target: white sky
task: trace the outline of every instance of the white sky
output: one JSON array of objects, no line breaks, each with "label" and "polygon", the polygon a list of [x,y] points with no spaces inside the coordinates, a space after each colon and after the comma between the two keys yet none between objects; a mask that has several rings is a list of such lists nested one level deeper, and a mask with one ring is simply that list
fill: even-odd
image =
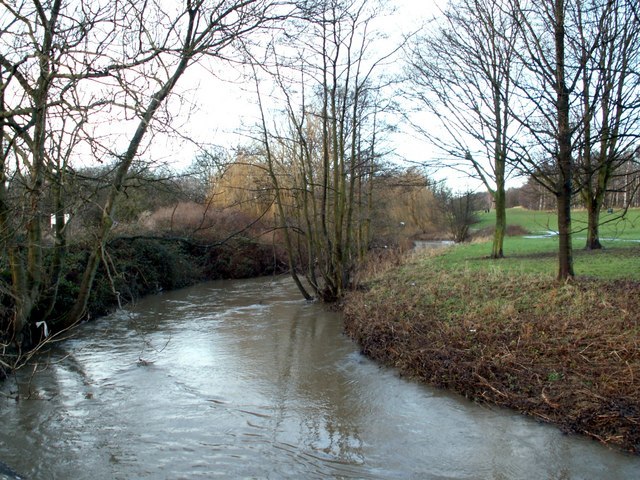
[{"label": "white sky", "polygon": [[[219,79],[200,66],[194,65],[180,82],[186,101],[176,105],[182,112],[180,130],[200,143],[219,145],[229,149],[249,142],[247,135],[248,128],[257,124],[257,110],[255,104],[255,94],[251,84],[245,84],[239,74],[229,67],[219,65],[213,72]],[[425,21],[438,13],[439,9],[444,7],[446,0],[392,0],[398,9],[395,15],[381,19],[392,43],[401,35],[418,29]],[[442,154],[411,131],[408,125],[399,124],[398,132],[391,137],[391,145],[397,153],[397,157],[416,162],[429,162]],[[174,138],[156,137],[149,153],[157,161],[170,163],[172,168],[179,169],[188,166],[197,154],[198,149],[195,144]],[[478,183],[461,173],[450,170],[440,170],[431,174],[437,180],[445,180],[454,190],[481,189]]]}]

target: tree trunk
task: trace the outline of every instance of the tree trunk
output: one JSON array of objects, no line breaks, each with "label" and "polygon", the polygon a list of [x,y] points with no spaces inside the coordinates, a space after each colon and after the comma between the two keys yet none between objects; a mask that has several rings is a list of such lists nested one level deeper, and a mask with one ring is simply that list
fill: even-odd
[{"label": "tree trunk", "polygon": [[586,249],[589,250],[597,250],[603,248],[599,239],[599,224],[601,205],[594,199],[591,201],[586,203],[588,218]]},{"label": "tree trunk", "polygon": [[555,24],[554,29],[556,57],[556,83],[555,87],[556,97],[557,129],[557,144],[558,148],[557,159],[559,174],[557,193],[558,223],[559,232],[558,279],[565,280],[574,277],[571,230],[571,207],[572,185],[572,154],[569,93],[565,76],[565,24],[564,19],[565,11],[564,0],[555,0]]},{"label": "tree trunk", "polygon": [[571,227],[571,218],[570,195],[559,194],[557,199],[558,207],[559,246],[559,253],[558,258],[559,262],[558,269],[558,280],[566,280],[574,277]]},{"label": "tree trunk", "polygon": [[599,162],[601,166],[598,172],[597,179],[597,184],[593,188],[589,185],[589,191],[582,197],[586,206],[588,218],[587,233],[587,237],[585,249],[590,250],[597,250],[603,248],[599,236],[599,231],[600,215],[604,202],[606,191],[606,187],[609,182],[610,174],[612,167],[612,163],[603,161]]},{"label": "tree trunk", "polygon": [[[504,258],[503,244],[506,233],[506,200],[505,183],[506,161],[506,156],[503,138],[502,122],[498,121],[498,127],[499,127],[496,145],[494,151],[495,176],[496,190],[491,192],[495,206],[496,222],[492,250],[491,258],[496,259]],[[501,110],[496,108],[498,112]]]},{"label": "tree trunk", "polygon": [[496,218],[496,222],[492,250],[491,258],[496,259],[504,258],[503,246],[506,233],[506,195],[504,187],[504,183],[498,185],[498,187],[494,193],[494,197]]},{"label": "tree trunk", "polygon": [[27,324],[33,307],[33,302],[29,293],[26,280],[26,274],[23,261],[18,248],[14,245],[10,245],[7,250],[12,279],[12,291],[15,303],[13,317],[11,321],[11,335],[19,335],[23,330]]}]

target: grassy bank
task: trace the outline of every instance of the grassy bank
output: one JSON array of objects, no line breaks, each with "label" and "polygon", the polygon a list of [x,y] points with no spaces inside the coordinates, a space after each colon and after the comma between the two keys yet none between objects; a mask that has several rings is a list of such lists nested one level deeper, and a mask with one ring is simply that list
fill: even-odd
[{"label": "grassy bank", "polygon": [[[553,276],[557,268],[557,238],[552,233],[558,228],[554,212],[532,211],[520,208],[507,209],[507,223],[511,226],[517,226],[518,230],[527,234],[507,237],[504,244],[505,260],[498,262],[492,262],[485,260],[491,249],[488,237],[453,250],[438,259],[440,266],[451,268],[459,268],[461,264],[470,269],[496,269],[516,273],[536,273]],[[586,241],[586,212],[580,210],[572,212],[573,228],[574,266],[576,275],[607,279],[618,279],[623,278],[640,280],[640,209],[634,209],[627,212],[624,218],[619,218],[619,212],[602,213],[601,238],[604,249],[597,251],[588,251],[584,249]],[[476,231],[483,231],[491,228],[495,221],[495,213],[481,213],[479,223],[474,226]]]},{"label": "grassy bank", "polygon": [[634,242],[597,252],[576,251],[576,268],[579,278],[567,284],[555,282],[555,244],[554,239],[513,237],[508,240],[505,250],[508,259],[493,262],[485,258],[491,246],[484,243],[458,246],[436,254],[415,254],[402,264],[364,280],[363,288],[347,297],[345,307],[345,329],[360,345],[364,353],[429,384],[456,391],[471,399],[509,407],[539,419],[557,424],[565,431],[579,433],[635,453],[640,452],[640,245]]},{"label": "grassy bank", "polygon": [[[515,274],[533,273],[554,278],[557,272],[557,238],[549,237],[534,239],[523,237],[506,237],[504,245],[505,258],[495,262],[487,258],[491,251],[491,243],[481,242],[456,246],[445,254],[433,259],[434,264],[446,269],[497,270]],[[640,242],[616,243],[601,250],[587,251],[582,243],[574,242],[574,269],[577,276],[604,279],[631,279],[640,280]]]}]

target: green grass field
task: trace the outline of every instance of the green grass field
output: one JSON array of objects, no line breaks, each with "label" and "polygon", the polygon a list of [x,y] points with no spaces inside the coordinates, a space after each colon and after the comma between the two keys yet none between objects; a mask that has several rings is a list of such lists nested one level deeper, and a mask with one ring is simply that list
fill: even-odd
[{"label": "green grass field", "polygon": [[[640,209],[631,209],[621,218],[621,211],[615,211],[611,214],[605,212],[601,213],[601,237],[605,243],[632,240],[640,242]],[[557,232],[557,216],[555,211],[533,211],[515,207],[507,210],[507,224],[512,225],[520,225],[532,235],[543,235],[548,232]],[[573,233],[576,240],[586,241],[587,212],[583,210],[573,210],[572,215]],[[493,226],[495,222],[495,211],[479,214],[480,222],[473,227],[477,229]]]},{"label": "green grass field", "polygon": [[[507,211],[507,225],[518,225],[530,233],[522,236],[511,236],[506,238],[504,246],[505,259],[495,261],[487,258],[491,250],[491,241],[487,240],[458,245],[447,250],[444,254],[429,259],[446,268],[493,269],[518,273],[534,273],[555,276],[557,268],[556,252],[557,248],[557,237],[548,235],[557,229],[555,212],[530,211],[520,208],[512,208]],[[617,212],[602,215],[601,240],[605,248],[600,251],[584,251],[586,239],[586,211],[573,211],[573,225],[574,267],[576,275],[612,279],[627,279],[640,280],[640,208],[628,212],[624,218],[620,218]],[[478,230],[492,226],[495,222],[494,212],[480,214],[480,222],[473,227]]]}]

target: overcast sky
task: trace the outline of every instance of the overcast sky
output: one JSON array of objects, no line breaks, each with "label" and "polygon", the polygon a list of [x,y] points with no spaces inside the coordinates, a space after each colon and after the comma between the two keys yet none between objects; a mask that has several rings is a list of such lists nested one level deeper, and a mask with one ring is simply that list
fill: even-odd
[{"label": "overcast sky", "polygon": [[[226,65],[216,63],[205,68],[194,65],[181,80],[183,102],[175,101],[175,109],[181,110],[181,120],[177,124],[179,130],[199,143],[217,145],[230,149],[250,142],[249,129],[258,123],[255,93],[251,85],[246,83],[238,72]],[[439,10],[444,4],[443,0],[422,1],[408,0],[394,0],[397,9],[395,14],[380,20],[389,36],[389,44],[397,44],[403,34],[418,30],[423,23],[437,15]],[[184,168],[189,165],[199,150],[195,143],[166,137],[156,137],[149,153],[159,162],[166,162],[176,169]],[[396,151],[395,160],[405,158],[414,162],[430,161],[442,154],[411,132],[409,126],[398,123],[399,131],[391,137],[391,145]],[[440,170],[431,174],[438,180],[447,179],[447,183],[456,190],[477,189],[479,185],[461,173],[448,170]],[[212,73],[220,78],[215,78]]]}]

